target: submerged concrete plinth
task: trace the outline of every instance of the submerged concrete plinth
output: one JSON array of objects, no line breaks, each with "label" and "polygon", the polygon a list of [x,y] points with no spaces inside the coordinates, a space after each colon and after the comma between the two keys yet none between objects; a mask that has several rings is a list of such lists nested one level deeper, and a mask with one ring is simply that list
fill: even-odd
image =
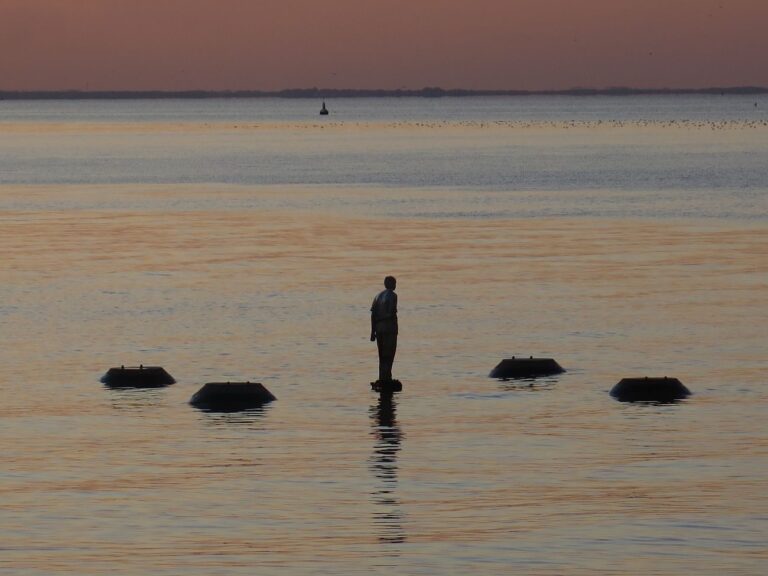
[{"label": "submerged concrete plinth", "polygon": [[403,388],[402,384],[399,380],[383,381],[378,380],[371,383],[371,387],[373,391],[378,392],[400,392]]},{"label": "submerged concrete plinth", "polygon": [[622,402],[659,402],[666,403],[687,398],[691,393],[678,378],[659,377],[645,378],[626,378],[617,383],[610,391],[610,395]]},{"label": "submerged concrete plinth", "polygon": [[123,366],[110,368],[102,377],[100,381],[106,385],[115,388],[157,388],[166,386],[176,382],[174,378],[163,368],[158,366],[145,366],[141,365],[137,367],[129,367]]},{"label": "submerged concrete plinth", "polygon": [[504,379],[527,378],[542,376],[547,376],[566,372],[554,359],[548,358],[519,358],[513,357],[510,359],[503,359],[490,373],[488,377]]},{"label": "submerged concrete plinth", "polygon": [[202,409],[229,411],[241,410],[261,406],[276,399],[276,397],[260,383],[242,382],[214,382],[206,384],[196,393],[191,397],[190,404]]}]

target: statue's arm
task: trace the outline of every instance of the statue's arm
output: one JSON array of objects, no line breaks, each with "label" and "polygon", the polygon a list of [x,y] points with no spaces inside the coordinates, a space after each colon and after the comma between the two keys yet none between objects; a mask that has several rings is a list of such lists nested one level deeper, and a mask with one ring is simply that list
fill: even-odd
[{"label": "statue's arm", "polygon": [[371,328],[370,341],[376,341],[375,320],[374,312],[375,300],[374,302],[374,306],[371,307]]}]

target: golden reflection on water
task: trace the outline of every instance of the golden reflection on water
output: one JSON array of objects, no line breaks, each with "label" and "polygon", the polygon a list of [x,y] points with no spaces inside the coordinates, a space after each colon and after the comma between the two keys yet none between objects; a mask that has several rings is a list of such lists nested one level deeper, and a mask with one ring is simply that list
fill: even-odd
[{"label": "golden reflection on water", "polygon": [[[141,574],[275,573],[356,573],[384,569],[407,573],[445,573],[483,568],[483,573],[659,573],[756,573],[768,560],[764,548],[766,508],[762,492],[768,442],[765,432],[765,311],[768,307],[768,228],[760,222],[690,222],[568,219],[506,220],[390,219],[349,212],[186,210],[167,204],[159,210],[8,210],[0,214],[0,254],[4,269],[0,309],[4,399],[0,411],[5,466],[2,478],[2,567],[17,573]],[[395,370],[406,389],[389,404],[371,394],[368,384],[376,372],[375,347],[366,339],[369,303],[387,273],[398,276],[402,330]],[[189,398],[204,382],[222,378],[261,381],[280,399],[261,411],[210,415],[187,406]],[[691,399],[673,406],[622,405],[606,393],[621,376],[676,375],[695,392]],[[569,372],[533,387],[486,378],[501,356],[553,355]],[[113,391],[97,382],[111,364],[163,364],[179,382],[163,391]],[[187,192],[169,186],[163,199],[184,202]],[[189,194],[217,194],[216,188]]]}]

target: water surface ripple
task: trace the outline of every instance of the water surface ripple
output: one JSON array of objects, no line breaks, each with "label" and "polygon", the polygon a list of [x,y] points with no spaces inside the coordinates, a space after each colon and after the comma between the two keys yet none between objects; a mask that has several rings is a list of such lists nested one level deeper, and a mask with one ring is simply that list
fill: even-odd
[{"label": "water surface ripple", "polygon": [[[398,102],[409,122],[401,126],[382,113],[368,122],[359,111],[320,129],[291,109],[247,113],[244,103],[157,104],[0,104],[6,115],[0,137],[0,349],[2,468],[0,479],[0,573],[34,575],[387,574],[764,574],[768,503],[765,496],[768,255],[764,128],[733,112],[743,99],[688,101],[702,126],[664,124],[684,117],[685,102],[625,100],[626,107],[590,100],[569,116],[574,101],[532,101],[514,117],[514,103],[466,101],[471,110],[457,119],[436,113],[452,103]],[[394,372],[406,388],[390,400],[369,391],[377,370],[375,346],[368,340],[370,302],[387,273],[398,276],[401,332]],[[279,400],[260,409],[231,413],[200,412],[187,402],[203,382],[240,379],[263,382]],[[621,404],[607,392],[623,376],[678,376],[695,395],[671,405]],[[110,365],[164,365],[179,382],[163,390],[111,390],[97,381]],[[486,376],[501,357],[554,356],[567,373],[535,381],[495,381]],[[506,111],[515,125],[488,126]],[[225,120],[250,127],[223,129]]]}]

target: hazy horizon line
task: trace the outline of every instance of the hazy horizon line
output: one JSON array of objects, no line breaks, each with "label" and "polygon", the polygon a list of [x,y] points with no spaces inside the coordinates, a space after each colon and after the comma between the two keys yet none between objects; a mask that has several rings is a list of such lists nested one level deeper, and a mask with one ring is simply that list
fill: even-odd
[{"label": "hazy horizon line", "polygon": [[145,99],[198,98],[319,98],[390,97],[432,97],[501,96],[531,96],[554,95],[577,96],[603,95],[614,96],[637,95],[684,95],[688,94],[717,95],[743,95],[768,94],[768,87],[758,86],[716,86],[704,88],[637,88],[620,87],[596,88],[577,87],[557,90],[525,90],[453,89],[445,89],[438,87],[426,87],[419,89],[366,89],[344,88],[296,88],[277,90],[83,90],[76,89],[58,90],[0,90],[0,100],[45,100],[68,99]]}]

